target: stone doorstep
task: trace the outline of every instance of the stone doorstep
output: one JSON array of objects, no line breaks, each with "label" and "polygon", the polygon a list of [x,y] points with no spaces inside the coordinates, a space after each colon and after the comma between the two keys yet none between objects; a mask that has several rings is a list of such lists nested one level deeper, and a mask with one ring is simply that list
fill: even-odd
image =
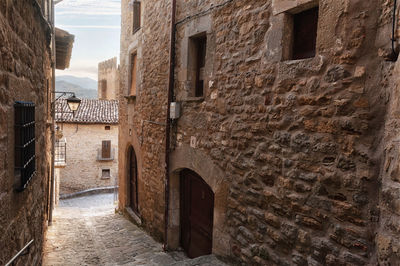
[{"label": "stone doorstep", "polygon": [[127,207],[126,206],[125,211],[127,215],[129,220],[130,220],[134,223],[139,226],[143,225],[142,224],[141,218],[129,207]]},{"label": "stone doorstep", "polygon": [[69,194],[61,194],[59,198],[62,199],[68,199],[86,196],[91,195],[99,194],[112,193],[117,189],[118,191],[118,186],[113,186],[109,187],[103,187],[90,189],[73,193]]}]

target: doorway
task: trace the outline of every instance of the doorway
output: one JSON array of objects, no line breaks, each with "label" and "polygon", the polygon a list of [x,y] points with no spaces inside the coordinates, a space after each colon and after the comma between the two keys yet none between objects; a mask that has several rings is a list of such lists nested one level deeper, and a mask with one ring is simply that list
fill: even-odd
[{"label": "doorway", "polygon": [[197,174],[190,170],[186,169],[180,172],[181,194],[180,198],[181,204],[181,245],[189,257],[192,258],[210,254],[212,253],[212,241],[214,205],[214,194],[212,190],[204,180]]},{"label": "doorway", "polygon": [[128,151],[128,171],[129,193],[129,205],[133,211],[137,214],[139,214],[138,201],[138,173],[137,160],[135,152],[133,147],[131,145]]}]

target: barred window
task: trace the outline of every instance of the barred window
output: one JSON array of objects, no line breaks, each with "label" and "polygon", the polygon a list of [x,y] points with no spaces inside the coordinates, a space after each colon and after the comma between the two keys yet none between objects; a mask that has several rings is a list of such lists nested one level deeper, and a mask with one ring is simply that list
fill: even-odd
[{"label": "barred window", "polygon": [[14,106],[15,114],[15,172],[17,191],[21,191],[25,189],[36,172],[35,141],[35,104],[28,102],[15,102]]},{"label": "barred window", "polygon": [[58,164],[66,164],[66,146],[67,144],[65,139],[59,139],[61,140],[56,140],[55,145],[55,163]]}]

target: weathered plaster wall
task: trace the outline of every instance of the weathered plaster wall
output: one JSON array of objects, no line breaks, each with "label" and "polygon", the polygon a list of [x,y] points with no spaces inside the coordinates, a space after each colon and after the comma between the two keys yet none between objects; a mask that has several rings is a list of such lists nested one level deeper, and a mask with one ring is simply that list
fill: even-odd
[{"label": "weathered plaster wall", "polygon": [[[59,169],[60,173],[60,194],[67,194],[92,188],[112,186],[116,185],[115,181],[118,175],[118,125],[96,124],[59,124],[63,132],[63,136],[66,140],[67,145],[66,158],[66,166]],[[98,160],[98,156],[101,154],[102,140],[111,140],[111,154],[114,159],[110,161],[104,161]],[[110,169],[111,178],[102,178],[102,169]],[[111,126],[110,130],[105,130],[105,126]]]},{"label": "weathered plaster wall", "polygon": [[[119,88],[119,71],[117,63],[117,59],[116,57],[99,63],[98,68],[98,98],[101,99],[111,100],[115,100],[118,98]],[[101,83],[104,79],[107,83],[107,93],[106,98],[102,98]]]},{"label": "weathered plaster wall", "polygon": [[[50,42],[50,31],[41,16],[40,10],[33,0],[25,0],[21,1],[0,1],[0,211],[0,265],[4,265],[33,238],[35,243],[31,246],[29,253],[16,261],[18,265],[40,265],[44,233],[46,225],[48,195],[49,191],[48,185],[50,166],[50,132],[46,124],[49,113],[49,98],[50,60],[49,46]],[[30,101],[36,104],[35,122],[36,150],[36,175],[26,189],[22,192],[15,192],[14,187],[15,180],[14,173],[14,101]]]}]

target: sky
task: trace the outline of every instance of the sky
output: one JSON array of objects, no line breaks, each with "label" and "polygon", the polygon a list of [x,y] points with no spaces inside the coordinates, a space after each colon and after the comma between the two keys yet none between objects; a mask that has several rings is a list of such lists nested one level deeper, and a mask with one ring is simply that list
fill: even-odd
[{"label": "sky", "polygon": [[57,70],[55,75],[70,75],[80,77],[88,77],[97,80],[97,67],[99,62],[115,57],[119,57],[121,4],[121,0],[66,0],[56,5],[55,22],[57,27],[67,31],[71,34],[75,35],[75,40],[73,46],[70,67],[65,70]]}]

